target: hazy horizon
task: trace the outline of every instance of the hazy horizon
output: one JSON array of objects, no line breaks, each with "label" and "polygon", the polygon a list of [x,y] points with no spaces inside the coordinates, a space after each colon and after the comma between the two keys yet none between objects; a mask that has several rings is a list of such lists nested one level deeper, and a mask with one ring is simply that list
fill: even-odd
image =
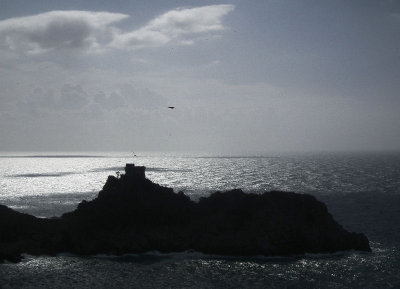
[{"label": "hazy horizon", "polygon": [[0,6],[0,152],[108,152],[131,151],[241,155],[257,155],[286,152],[391,152],[400,150],[400,1],[293,1],[289,0],[252,2],[237,0],[227,2],[209,1],[114,1],[110,2],[45,0],[38,3],[32,2],[3,0]]},{"label": "hazy horizon", "polygon": [[19,151],[0,151],[0,158],[24,158],[28,157],[39,158],[44,158],[48,157],[53,158],[91,158],[95,157],[100,158],[132,158],[132,163],[136,163],[139,158],[154,157],[201,158],[266,158],[287,157],[291,156],[295,157],[320,156],[322,157],[327,156],[368,156],[400,156],[400,150],[346,150],[341,151],[325,150],[312,150],[307,151],[293,150],[279,151],[277,150],[265,152],[223,152],[213,151],[215,152],[205,151],[138,151],[134,152],[130,151],[107,151],[101,150],[71,151],[41,150],[31,151],[21,150]]}]

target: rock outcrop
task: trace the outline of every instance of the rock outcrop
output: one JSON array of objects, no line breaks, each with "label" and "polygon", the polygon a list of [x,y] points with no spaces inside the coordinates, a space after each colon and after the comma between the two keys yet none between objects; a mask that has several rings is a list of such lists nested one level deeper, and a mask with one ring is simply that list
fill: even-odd
[{"label": "rock outcrop", "polygon": [[81,202],[75,211],[64,214],[59,218],[41,219],[14,211],[4,206],[0,206],[0,260],[18,261],[21,253],[37,254],[53,254],[64,252],[86,255],[91,254],[112,254],[137,253],[155,250],[162,252],[177,252],[191,249],[205,253],[225,255],[289,255],[307,253],[324,253],[354,249],[364,251],[371,251],[368,239],[362,234],[348,232],[331,217],[325,205],[309,195],[275,191],[258,194],[246,194],[239,189],[223,192],[216,192],[195,202],[182,192],[176,193],[172,189],[155,184],[145,177],[145,168],[127,164],[124,173],[119,177],[109,176],[105,185],[94,200]]}]

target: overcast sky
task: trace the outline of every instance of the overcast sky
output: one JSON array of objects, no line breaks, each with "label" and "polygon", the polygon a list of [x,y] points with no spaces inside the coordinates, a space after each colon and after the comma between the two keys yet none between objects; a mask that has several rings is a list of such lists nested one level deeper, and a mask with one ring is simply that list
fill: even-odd
[{"label": "overcast sky", "polygon": [[0,0],[0,151],[173,151],[227,154],[260,154],[275,151],[399,150],[400,144],[400,0],[362,1],[273,0],[216,2],[212,1],[134,1],[42,0],[38,1]]}]

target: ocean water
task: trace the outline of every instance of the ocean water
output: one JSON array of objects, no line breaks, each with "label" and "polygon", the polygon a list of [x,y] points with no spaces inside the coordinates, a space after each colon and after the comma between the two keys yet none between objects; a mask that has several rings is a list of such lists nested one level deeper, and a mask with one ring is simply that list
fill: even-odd
[{"label": "ocean water", "polygon": [[369,239],[373,252],[369,253],[351,251],[325,255],[308,255],[269,258],[261,256],[237,258],[207,255],[196,252],[183,252],[167,254],[152,252],[119,256],[95,256],[81,257],[65,254],[56,257],[40,256],[28,256],[19,264],[0,264],[0,288],[257,288],[400,288],[400,154],[367,153],[359,154],[344,153],[336,154],[292,154],[251,157],[221,157],[186,155],[139,154],[135,158],[129,153],[92,153],[72,154],[2,153],[0,157],[0,203],[20,211],[42,217],[58,216],[74,209],[80,201],[94,199],[104,184],[108,175],[121,171],[127,162],[146,166],[146,176],[155,182],[184,192],[195,200],[217,190],[241,188],[246,192],[260,193],[269,190],[285,190],[311,194],[326,203],[331,215],[348,230],[365,233]]}]

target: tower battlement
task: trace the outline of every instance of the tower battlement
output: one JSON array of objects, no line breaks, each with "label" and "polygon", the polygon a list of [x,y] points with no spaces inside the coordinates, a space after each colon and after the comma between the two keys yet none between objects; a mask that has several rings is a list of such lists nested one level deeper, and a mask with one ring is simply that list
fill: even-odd
[{"label": "tower battlement", "polygon": [[143,166],[136,166],[132,163],[133,164],[129,164],[127,163],[125,167],[125,173],[127,177],[132,177],[140,179],[145,179],[145,167]]}]

